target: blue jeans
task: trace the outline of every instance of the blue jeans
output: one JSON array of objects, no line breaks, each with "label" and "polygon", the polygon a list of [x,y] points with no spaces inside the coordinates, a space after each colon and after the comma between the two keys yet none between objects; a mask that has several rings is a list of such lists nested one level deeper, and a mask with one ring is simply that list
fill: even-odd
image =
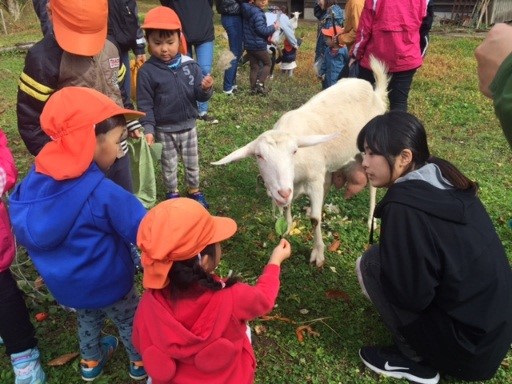
[{"label": "blue jeans", "polygon": [[[417,69],[412,69],[412,70],[390,73],[391,79],[388,85],[388,95],[390,106],[390,110],[398,110],[407,112],[408,106],[408,96],[411,86],[413,77]],[[366,80],[374,84],[375,80],[372,71],[366,68],[360,66],[359,74],[359,78]]]},{"label": "blue jeans", "polygon": [[221,22],[227,33],[229,46],[230,51],[237,57],[231,61],[231,67],[224,72],[223,91],[230,91],[236,84],[236,77],[238,64],[243,52],[243,36],[242,17],[239,15],[221,15]]},{"label": "blue jeans", "polygon": [[[195,59],[199,65],[201,69],[203,76],[211,74],[213,59],[214,42],[212,41],[196,44],[192,44],[188,46],[188,51],[190,56],[192,57],[194,48]],[[208,112],[208,102],[199,102],[197,103],[200,115],[204,114]]]}]

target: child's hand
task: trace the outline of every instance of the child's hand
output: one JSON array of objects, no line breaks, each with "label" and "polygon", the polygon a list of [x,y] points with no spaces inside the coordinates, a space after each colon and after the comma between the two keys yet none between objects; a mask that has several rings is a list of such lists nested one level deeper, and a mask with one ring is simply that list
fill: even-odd
[{"label": "child's hand", "polygon": [[212,77],[208,74],[205,76],[204,76],[202,81],[201,84],[202,89],[206,91],[207,90],[208,90],[212,87],[214,82]]},{"label": "child's hand", "polygon": [[281,239],[280,243],[275,247],[269,260],[268,264],[270,264],[281,265],[282,261],[290,257],[291,253],[291,247],[290,243],[286,240],[285,239]]},{"label": "child's hand", "polygon": [[151,133],[147,133],[145,136],[146,140],[148,144],[149,145],[150,145],[154,144],[155,140],[154,139],[154,135]]}]

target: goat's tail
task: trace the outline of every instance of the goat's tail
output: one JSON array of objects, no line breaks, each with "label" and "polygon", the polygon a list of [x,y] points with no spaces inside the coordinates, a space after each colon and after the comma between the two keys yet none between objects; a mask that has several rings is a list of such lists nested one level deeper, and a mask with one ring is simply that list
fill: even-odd
[{"label": "goat's tail", "polygon": [[376,56],[370,55],[370,66],[372,70],[375,80],[375,93],[378,99],[383,101],[386,111],[388,107],[387,87],[389,82],[389,78],[387,72],[388,70],[386,64],[375,57]]}]

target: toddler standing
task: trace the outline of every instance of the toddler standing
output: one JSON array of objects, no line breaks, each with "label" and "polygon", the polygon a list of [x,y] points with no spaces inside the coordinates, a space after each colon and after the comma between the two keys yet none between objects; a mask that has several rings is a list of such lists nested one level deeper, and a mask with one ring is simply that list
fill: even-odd
[{"label": "toddler standing", "polygon": [[129,376],[136,380],[144,379],[146,374],[139,355],[132,345],[131,334],[133,318],[139,299],[134,284],[135,266],[131,256],[131,244],[135,243],[138,226],[146,211],[134,195],[107,178],[105,174],[118,157],[125,156],[121,143],[127,136],[126,119],[139,117],[142,113],[121,108],[113,100],[93,89],[81,87],[65,87],[52,95],[46,103],[41,116],[41,128],[51,139],[36,156],[35,163],[24,180],[16,187],[10,199],[10,214],[15,235],[19,243],[26,248],[30,257],[49,290],[59,304],[76,309],[81,359],[80,367],[82,379],[92,381],[102,374],[103,368],[118,345],[118,339],[112,335],[101,337],[104,320],[108,317],[117,327],[130,361]]},{"label": "toddler standing", "polygon": [[335,33],[333,28],[324,28],[322,31],[326,46],[325,51],[319,72],[319,76],[322,80],[322,89],[326,89],[334,84],[338,81],[339,77],[345,66],[347,66],[349,62],[349,57],[347,47],[339,47],[337,43],[332,39]]},{"label": "toddler standing", "polygon": [[267,92],[265,85],[271,70],[271,58],[267,51],[267,43],[275,31],[279,30],[280,26],[279,21],[276,20],[272,25],[267,26],[266,16],[263,10],[268,5],[268,0],[254,0],[254,2],[246,3],[242,4],[243,25],[244,39],[244,46],[247,52],[250,64],[250,79],[251,92],[255,94],[266,94]]},{"label": "toddler standing", "polygon": [[151,58],[140,68],[137,79],[137,108],[147,114],[140,121],[143,126],[148,144],[153,144],[155,140],[163,144],[161,161],[165,186],[167,190],[166,197],[170,199],[179,197],[178,182],[178,154],[183,159],[188,190],[187,196],[201,203],[207,209],[208,203],[199,188],[199,165],[196,120],[199,115],[197,102],[206,102],[213,95],[213,78],[209,75],[203,76],[199,65],[192,59],[186,55],[186,45],[180,21],[176,13],[168,7],[159,6],[149,11],[142,26],[145,31]]},{"label": "toddler standing", "polygon": [[163,202],[151,209],[141,223],[137,237],[138,244],[142,251],[142,261],[144,268],[143,284],[146,289],[139,305],[134,323],[133,342],[140,353],[153,384],[175,383],[253,384],[256,364],[247,321],[272,311],[279,289],[280,264],[291,254],[290,244],[283,239],[274,250],[255,286],[244,284],[233,278],[224,280],[213,273],[221,258],[221,241],[233,236],[237,227],[235,221],[229,218],[212,216],[199,204],[189,199],[180,198]]}]

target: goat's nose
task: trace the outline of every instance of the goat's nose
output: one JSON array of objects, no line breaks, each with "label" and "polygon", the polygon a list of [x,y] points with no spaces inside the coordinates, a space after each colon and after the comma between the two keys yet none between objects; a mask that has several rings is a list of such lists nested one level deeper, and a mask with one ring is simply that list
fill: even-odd
[{"label": "goat's nose", "polygon": [[282,189],[278,190],[279,195],[284,198],[285,198],[285,199],[289,197],[291,193],[291,188],[287,188],[289,189]]}]

